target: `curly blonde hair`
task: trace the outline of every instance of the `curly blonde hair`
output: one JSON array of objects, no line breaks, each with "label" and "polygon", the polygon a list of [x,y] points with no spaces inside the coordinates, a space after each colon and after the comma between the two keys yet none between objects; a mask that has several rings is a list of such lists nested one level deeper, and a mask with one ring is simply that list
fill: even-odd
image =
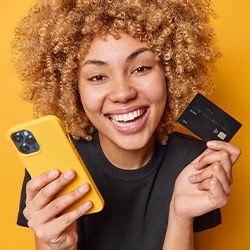
[{"label": "curly blonde hair", "polygon": [[24,99],[34,102],[34,113],[35,117],[48,114],[58,115],[75,139],[81,137],[91,141],[91,135],[95,129],[84,112],[80,99],[78,90],[77,71],[79,59],[86,54],[91,43],[96,35],[104,36],[110,34],[118,38],[119,29],[134,37],[146,41],[158,60],[162,63],[166,78],[168,93],[168,99],[164,113],[156,131],[157,137],[162,144],[166,143],[168,136],[173,130],[180,113],[194,96],[198,92],[208,95],[213,89],[210,75],[214,68],[214,63],[219,56],[219,52],[214,48],[215,36],[209,24],[210,18],[213,13],[209,0],[78,0],[41,0],[30,11],[27,17],[22,20],[16,30],[14,40],[12,45],[16,56],[16,64],[18,72],[24,82]]}]

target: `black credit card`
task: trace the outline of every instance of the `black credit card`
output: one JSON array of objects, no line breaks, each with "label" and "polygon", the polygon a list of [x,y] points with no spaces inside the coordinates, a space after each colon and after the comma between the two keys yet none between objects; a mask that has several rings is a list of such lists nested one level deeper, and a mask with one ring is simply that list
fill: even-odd
[{"label": "black credit card", "polygon": [[243,125],[228,114],[205,97],[199,93],[198,93],[187,107],[182,114],[178,119],[178,122],[199,137],[204,141],[215,140],[219,140],[229,142],[236,133],[240,128]]}]

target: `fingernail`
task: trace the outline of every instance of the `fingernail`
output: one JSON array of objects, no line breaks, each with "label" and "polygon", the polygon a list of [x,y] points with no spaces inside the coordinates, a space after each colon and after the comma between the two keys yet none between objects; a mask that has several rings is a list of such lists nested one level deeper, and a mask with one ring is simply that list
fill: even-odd
[{"label": "fingernail", "polygon": [[64,173],[64,177],[67,179],[71,179],[74,175],[74,171],[73,170],[69,170]]},{"label": "fingernail", "polygon": [[196,175],[191,175],[189,178],[190,181],[192,181],[196,179]]},{"label": "fingernail", "polygon": [[55,178],[57,175],[58,177],[59,171],[57,170],[53,170],[49,172],[49,177],[51,178]]},{"label": "fingernail", "polygon": [[86,210],[91,208],[92,206],[92,202],[91,201],[88,201],[84,202],[84,204],[82,206],[83,209]]},{"label": "fingernail", "polygon": [[196,162],[194,166],[194,167],[196,170],[199,165],[199,162]]},{"label": "fingernail", "polygon": [[207,144],[208,148],[209,146],[212,147],[216,146],[216,142],[214,141],[208,141]]},{"label": "fingernail", "polygon": [[78,188],[79,192],[84,193],[86,193],[88,189],[88,184],[84,184],[82,185]]}]

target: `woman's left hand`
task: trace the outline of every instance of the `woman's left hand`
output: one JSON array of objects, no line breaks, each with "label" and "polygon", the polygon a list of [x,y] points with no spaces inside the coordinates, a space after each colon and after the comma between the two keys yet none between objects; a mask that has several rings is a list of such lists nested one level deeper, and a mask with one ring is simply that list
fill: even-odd
[{"label": "woman's left hand", "polygon": [[172,199],[171,206],[174,212],[179,218],[192,219],[197,216],[199,216],[215,209],[223,207],[226,203],[231,192],[231,185],[233,181],[232,174],[232,167],[239,157],[241,153],[240,149],[226,142],[218,141],[211,141],[207,143],[207,149],[183,170],[178,177],[176,181]]}]

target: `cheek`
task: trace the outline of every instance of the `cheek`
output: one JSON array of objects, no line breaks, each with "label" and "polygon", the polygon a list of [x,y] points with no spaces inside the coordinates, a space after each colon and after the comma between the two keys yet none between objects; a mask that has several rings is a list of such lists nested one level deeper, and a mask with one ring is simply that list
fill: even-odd
[{"label": "cheek", "polygon": [[166,85],[165,80],[164,82],[160,82],[162,83],[158,85],[160,85],[158,89],[154,88],[156,89],[155,91],[155,95],[158,100],[159,101],[165,103],[166,103],[167,93]]},{"label": "cheek", "polygon": [[149,84],[146,89],[146,93],[148,97],[151,101],[152,103],[159,104],[159,105],[164,107],[165,108],[167,97],[167,90],[166,85],[165,78],[159,77],[155,79],[153,79],[155,80],[150,82],[155,84]]},{"label": "cheek", "polygon": [[102,108],[105,96],[105,92],[104,94],[103,91],[98,91],[98,89],[93,86],[89,86],[87,86],[83,85],[79,86],[79,91],[82,104],[84,109],[87,114],[87,115],[92,113],[95,112],[100,112],[100,111]]}]

